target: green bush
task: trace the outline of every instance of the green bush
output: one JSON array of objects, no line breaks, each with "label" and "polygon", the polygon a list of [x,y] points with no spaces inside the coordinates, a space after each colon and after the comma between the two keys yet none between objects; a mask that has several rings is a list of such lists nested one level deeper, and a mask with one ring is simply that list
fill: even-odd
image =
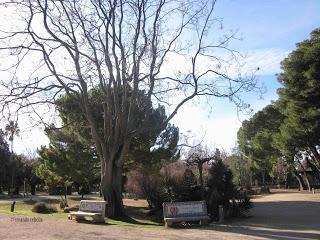
[{"label": "green bush", "polygon": [[62,210],[66,208],[67,206],[68,208],[68,204],[66,200],[62,199],[61,199],[59,203],[60,210],[61,208]]},{"label": "green bush", "polygon": [[145,198],[149,204],[150,210],[150,215],[155,217],[159,221],[163,221],[162,210],[162,204],[165,202],[181,202],[206,200],[208,213],[212,220],[219,220],[219,205],[223,206],[225,217],[238,217],[247,216],[252,206],[249,198],[236,189],[232,181],[233,177],[231,171],[225,163],[220,158],[209,163],[208,176],[204,180],[204,187],[202,188],[198,182],[196,176],[191,169],[188,168],[180,162],[174,163],[163,167],[159,172],[151,174],[139,172],[140,171],[131,172],[125,189],[129,192]]},{"label": "green bush", "polygon": [[233,178],[232,173],[229,168],[225,165],[221,159],[214,161],[211,165],[209,169],[209,176],[207,184],[207,198],[208,212],[213,220],[219,220],[218,209],[221,204],[225,210],[231,207],[230,200],[236,195],[236,191],[232,179]]},{"label": "green bush", "polygon": [[59,204],[61,210],[62,208],[62,210],[66,208],[67,207],[69,207],[67,200],[68,199],[64,199],[61,195],[61,198]]},{"label": "green bush", "polygon": [[246,196],[242,198],[241,198],[234,204],[232,204],[236,206],[233,206],[233,216],[236,217],[247,217],[249,213],[251,208],[253,208],[253,204],[250,199],[250,198]]},{"label": "green bush", "polygon": [[49,213],[53,213],[57,212],[57,209],[53,206],[47,205],[46,203],[42,202],[38,202],[35,204],[34,205],[32,209],[32,212],[39,213],[47,214]]},{"label": "green bush", "polygon": [[160,209],[162,212],[162,206],[163,202],[193,201],[201,200],[201,194],[199,186],[198,186],[196,177],[191,170],[186,168],[185,164],[181,162],[177,162],[163,167],[159,172],[154,173],[150,174],[142,172],[137,171],[133,171],[130,173],[128,182],[126,185],[126,190],[131,193],[133,193],[141,197],[146,198],[152,213],[157,213]]},{"label": "green bush", "polygon": [[79,210],[79,206],[74,206],[76,207],[67,207],[63,209],[64,214],[65,213],[68,213],[72,211],[78,211]]},{"label": "green bush", "polygon": [[224,162],[220,159],[212,163],[209,170],[209,178],[207,184],[207,198],[208,212],[213,220],[219,220],[219,205],[223,205],[224,213],[225,217],[239,217],[248,216],[249,212],[253,205],[248,196],[242,192],[238,190],[236,190],[232,180],[233,179],[232,172]]},{"label": "green bush", "polygon": [[90,186],[88,183],[84,183],[80,185],[79,184],[78,190],[78,194],[84,196],[82,195],[89,194],[90,194],[91,191]]}]

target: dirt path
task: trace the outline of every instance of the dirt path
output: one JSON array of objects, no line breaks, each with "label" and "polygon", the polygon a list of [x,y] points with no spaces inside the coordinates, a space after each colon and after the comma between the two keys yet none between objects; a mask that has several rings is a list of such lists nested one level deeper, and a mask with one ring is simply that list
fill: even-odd
[{"label": "dirt path", "polygon": [[186,240],[197,239],[271,239],[286,240],[309,239],[320,239],[320,194],[311,195],[313,194],[287,193],[277,193],[260,197],[254,199],[255,207],[252,213],[253,217],[246,220],[237,221],[227,224],[219,225],[213,224],[207,227],[194,229],[175,229],[153,228],[142,228],[106,225],[98,225],[72,222],[64,219],[44,218],[42,222],[33,223],[29,222],[16,222],[11,219],[12,215],[0,214],[0,239],[5,240],[22,239],[45,240],[58,239],[56,240],[69,239],[104,239],[108,240],[157,239],[182,239]]}]

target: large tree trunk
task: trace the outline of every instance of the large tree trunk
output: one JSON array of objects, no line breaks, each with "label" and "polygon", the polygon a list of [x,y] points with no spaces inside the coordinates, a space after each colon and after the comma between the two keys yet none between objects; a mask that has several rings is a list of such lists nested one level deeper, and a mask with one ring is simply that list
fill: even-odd
[{"label": "large tree trunk", "polygon": [[251,170],[249,176],[250,174],[250,186],[251,188],[254,184],[253,179],[253,175]]},{"label": "large tree trunk", "polygon": [[263,170],[262,175],[262,186],[265,186],[265,174],[266,176],[265,170]]},{"label": "large tree trunk", "polygon": [[314,170],[318,171],[319,174],[320,172],[320,156],[316,148],[314,147],[309,149],[311,150],[311,154],[309,154],[312,160],[311,161],[307,159],[309,165],[310,163],[313,167],[313,172]]},{"label": "large tree trunk", "polygon": [[297,171],[294,171],[294,175],[297,179],[299,183],[299,190],[306,190],[307,188],[302,178],[298,173]]},{"label": "large tree trunk", "polygon": [[113,190],[115,201],[114,207],[115,211],[115,216],[123,216],[125,215],[123,201],[123,194],[122,196],[123,188],[123,167],[121,166],[122,167],[117,167],[114,169],[113,182]]},{"label": "large tree trunk", "polygon": [[5,186],[4,181],[6,175],[5,168],[4,164],[3,166],[0,174],[0,192],[1,194],[4,190],[4,184]]},{"label": "large tree trunk", "polygon": [[0,193],[4,192],[3,191],[3,179],[2,181],[3,178],[1,173],[0,178]]},{"label": "large tree trunk", "polygon": [[[106,210],[106,216],[111,217],[111,218],[124,216],[124,208],[122,198],[122,184],[123,176],[122,178],[123,166],[123,159],[127,149],[120,149],[119,154],[108,155],[104,149],[100,152],[99,156],[101,160],[101,177],[100,190],[104,199],[107,203]],[[99,149],[102,150],[102,148]]]},{"label": "large tree trunk", "polygon": [[[128,139],[127,142],[120,146],[117,143],[121,142],[119,132],[112,134],[110,131],[109,135],[113,137],[112,143],[108,142],[114,146],[107,146],[106,141],[107,134],[101,136],[98,134],[97,127],[88,104],[86,100],[85,105],[85,115],[89,124],[90,124],[92,137],[95,143],[96,150],[101,162],[101,179],[100,188],[102,195],[104,199],[107,203],[106,210],[106,216],[111,217],[119,217],[124,215],[124,209],[122,199],[122,169],[123,161],[124,157],[127,153],[130,141]],[[105,120],[108,119],[107,110],[104,104],[105,129],[109,122]],[[120,129],[114,128],[118,131]]]},{"label": "large tree trunk", "polygon": [[304,177],[307,184],[308,190],[310,192],[311,192],[311,188],[308,177],[305,171],[304,172]]},{"label": "large tree trunk", "polygon": [[287,172],[285,175],[285,188],[288,189],[290,185],[290,176],[291,176],[290,172]]},{"label": "large tree trunk", "polygon": [[65,201],[67,201],[67,197],[68,191],[67,186],[65,183],[64,190],[64,195]]},{"label": "large tree trunk", "polygon": [[317,161],[320,166],[320,155],[317,150],[316,147],[311,147],[310,149],[314,157]]},{"label": "large tree trunk", "polygon": [[203,179],[203,164],[199,163],[198,165],[199,177],[199,182],[201,190],[201,197],[203,201],[205,198],[204,186]]},{"label": "large tree trunk", "polygon": [[102,192],[104,199],[107,203],[106,211],[106,215],[112,218],[124,216],[124,208],[122,198],[122,167],[114,167],[110,177],[110,170],[108,175],[106,175],[102,176],[101,182],[101,186]]},{"label": "large tree trunk", "polygon": [[30,189],[31,195],[35,195],[36,191],[36,184],[30,184]]},{"label": "large tree trunk", "polygon": [[19,195],[19,190],[20,190],[19,186],[15,185],[14,187],[14,191],[13,194],[15,195]]},{"label": "large tree trunk", "polygon": [[310,193],[311,189],[310,185],[306,172],[306,170],[301,162],[299,162],[300,165],[302,170],[303,170],[304,177],[307,184],[308,190]]},{"label": "large tree trunk", "polygon": [[113,218],[120,217],[125,215],[123,203],[122,199],[123,163],[124,157],[127,153],[128,147],[123,147],[119,149],[118,154],[113,154],[114,158],[107,158],[107,154],[102,162],[101,175],[101,188],[104,199],[107,203],[106,211],[106,215]]}]

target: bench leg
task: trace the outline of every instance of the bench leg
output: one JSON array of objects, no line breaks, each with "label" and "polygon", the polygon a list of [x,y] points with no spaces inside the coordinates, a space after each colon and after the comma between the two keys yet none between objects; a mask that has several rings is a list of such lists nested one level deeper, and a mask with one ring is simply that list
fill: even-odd
[{"label": "bench leg", "polygon": [[172,226],[172,222],[165,221],[165,228],[168,228]]},{"label": "bench leg", "polygon": [[85,219],[84,216],[75,216],[75,220],[78,221],[84,220]]},{"label": "bench leg", "polygon": [[105,223],[104,217],[100,216],[93,216],[93,221],[99,223]]},{"label": "bench leg", "polygon": [[208,222],[210,222],[206,219],[202,219],[204,220],[200,220],[200,225],[208,225]]}]

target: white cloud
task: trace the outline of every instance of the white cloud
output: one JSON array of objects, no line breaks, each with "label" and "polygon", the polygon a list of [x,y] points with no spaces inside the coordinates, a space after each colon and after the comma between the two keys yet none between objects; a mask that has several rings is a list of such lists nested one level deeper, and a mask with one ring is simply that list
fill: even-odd
[{"label": "white cloud", "polygon": [[260,68],[259,72],[259,75],[272,75],[280,72],[280,62],[288,55],[290,51],[284,49],[276,48],[272,48],[270,49],[261,49],[249,51],[246,55],[245,61],[246,65],[244,66],[245,70],[250,70]]},{"label": "white cloud", "polygon": [[[236,112],[226,108],[227,114],[216,114],[212,117],[208,116],[207,110],[200,106],[190,102],[183,107],[174,118],[171,122],[179,127],[181,133],[185,134],[190,132],[194,139],[190,139],[191,143],[204,138],[204,143],[209,145],[209,146],[222,148],[228,151],[235,146],[236,139],[236,134],[241,124],[241,123],[237,116]],[[289,52],[282,49],[260,49],[247,52],[245,71],[252,69],[260,68],[259,75],[270,75],[280,72],[280,62]],[[16,139],[14,145],[15,150],[19,153],[25,152],[29,149],[34,149],[42,145],[48,144],[48,139],[40,128],[37,128],[21,133],[21,137]],[[180,56],[176,62],[181,64],[182,58]],[[223,104],[220,100],[218,104]],[[221,108],[221,106],[213,106],[216,107]],[[178,99],[176,95],[174,99]]]},{"label": "white cloud", "polygon": [[229,114],[222,116],[214,116],[210,117],[205,110],[197,106],[190,103],[183,107],[182,111],[178,112],[178,113],[173,120],[172,123],[179,127],[180,133],[184,134],[189,133],[191,139],[187,139],[189,144],[194,144],[198,142],[203,139],[203,143],[208,146],[212,148],[218,147],[223,149],[229,152],[235,145],[237,132],[241,125],[241,123],[235,112],[233,116]]},{"label": "white cloud", "polygon": [[[237,139],[237,131],[241,126],[241,122],[239,119],[235,110],[228,107],[223,107],[224,101],[217,101],[218,106],[214,104],[213,108],[217,108],[226,110],[222,113],[217,113],[210,117],[208,113],[209,109],[203,109],[203,104],[199,105],[190,102],[183,106],[171,122],[179,127],[181,133],[185,134],[189,133],[192,139],[189,139],[189,143],[193,143],[193,141],[200,141],[203,137],[204,143],[212,147],[219,147],[228,151],[235,146]],[[273,75],[280,72],[280,63],[289,53],[289,51],[282,49],[275,48],[273,49],[261,49],[249,51],[247,53],[244,60],[246,64],[242,68],[242,72],[251,72],[258,68],[260,69],[257,74],[262,75]],[[183,60],[182,57],[178,57],[175,62],[181,64]],[[263,101],[260,105],[265,105],[267,101]],[[230,69],[229,72],[235,72],[235,70]],[[182,66],[187,67],[186,63]],[[203,66],[206,64],[200,64]]]},{"label": "white cloud", "polygon": [[[229,52],[224,52],[216,53],[216,57],[225,61],[213,59],[199,55],[197,60],[196,71],[200,74],[205,72],[209,69],[212,69],[230,76],[238,76],[239,73],[244,74],[249,74],[255,72],[259,68],[257,74],[262,75],[272,75],[280,72],[280,62],[288,55],[290,51],[280,48],[268,48],[264,49],[250,50],[244,53],[236,54],[236,58]],[[174,53],[170,53],[167,58],[167,60],[164,65],[162,71],[166,75],[173,75],[179,72],[179,73],[186,74],[192,72],[191,56],[184,56]]]},{"label": "white cloud", "polygon": [[[57,117],[55,112],[55,108],[51,105],[39,104],[33,107],[31,106],[20,113],[19,117],[13,115],[8,120],[7,116],[2,118],[0,121],[0,129],[4,129],[9,120],[18,121],[18,126],[20,131],[18,136],[14,136],[13,147],[13,151],[19,154],[25,154],[34,153],[40,146],[49,144],[49,140],[44,131],[45,125],[47,126],[52,123],[56,125],[56,126],[60,126],[60,121]],[[10,109],[14,111],[14,108]]]},{"label": "white cloud", "polygon": [[49,144],[49,140],[45,134],[44,135],[44,130],[39,127],[36,127],[29,130],[21,132],[20,136],[15,138],[14,142],[13,151],[19,154],[24,154],[33,153],[37,150],[36,149],[43,145],[47,145]]}]

